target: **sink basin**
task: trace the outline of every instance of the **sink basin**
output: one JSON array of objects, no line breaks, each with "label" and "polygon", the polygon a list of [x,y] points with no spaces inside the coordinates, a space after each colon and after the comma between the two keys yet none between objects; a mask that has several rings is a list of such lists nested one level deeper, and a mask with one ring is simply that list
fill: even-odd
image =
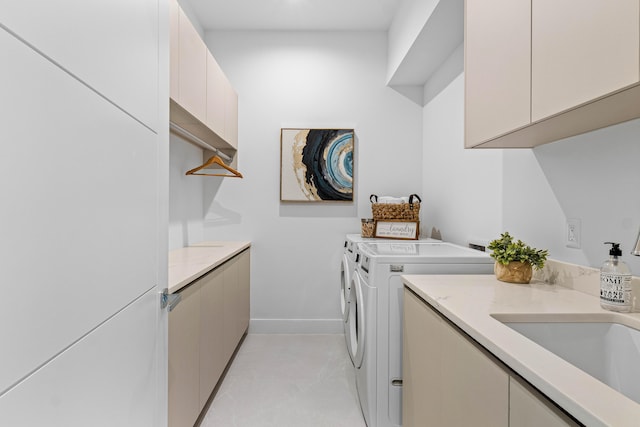
[{"label": "sink basin", "polygon": [[640,404],[640,331],[624,324],[608,321],[601,322],[553,321],[514,321],[514,316],[507,316],[509,320],[497,315],[492,316],[512,329],[633,400]]}]

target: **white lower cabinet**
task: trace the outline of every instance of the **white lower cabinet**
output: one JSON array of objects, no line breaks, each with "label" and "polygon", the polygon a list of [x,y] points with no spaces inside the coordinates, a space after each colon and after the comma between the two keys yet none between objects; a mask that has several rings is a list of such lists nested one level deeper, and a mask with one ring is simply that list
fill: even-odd
[{"label": "white lower cabinet", "polygon": [[405,290],[404,303],[403,342],[403,382],[402,415],[403,425],[407,427],[418,426],[442,426],[442,396],[438,389],[442,382],[441,355],[443,327],[440,320],[436,313],[422,307],[422,303],[412,294]]},{"label": "white lower cabinet", "polygon": [[404,289],[403,353],[403,427],[475,426],[480,427],[534,427],[579,426],[566,415],[544,396],[515,376],[512,371],[492,355],[452,325],[410,290]]},{"label": "white lower cabinet", "polygon": [[441,391],[443,396],[442,407],[443,425],[450,426],[474,426],[499,427],[508,425],[508,405],[509,377],[483,349],[477,347],[444,321],[441,321],[443,330],[441,359],[442,377]]},{"label": "white lower cabinet", "polygon": [[180,291],[181,300],[169,314],[169,354],[168,358],[169,380],[169,427],[192,427],[196,422],[248,327],[249,321],[249,285],[250,251],[245,250],[197,280]]},{"label": "white lower cabinet", "polygon": [[510,408],[509,425],[512,427],[540,427],[538,426],[551,427],[579,426],[580,425],[571,419],[543,395],[521,379],[510,377],[510,391],[509,404]]},{"label": "white lower cabinet", "polygon": [[225,291],[224,271],[228,268],[226,264],[202,277],[203,284],[200,293],[201,314],[200,331],[199,367],[200,371],[199,404],[198,413],[202,410],[216,385],[226,365],[230,355],[225,350],[225,346],[221,345],[224,340],[225,329],[227,326],[224,321]]},{"label": "white lower cabinet", "polygon": [[405,290],[404,309],[403,372],[403,426],[408,427],[474,426],[499,427],[508,426],[508,401],[509,379],[508,374],[497,366],[493,360],[482,350],[473,345],[410,291]]},{"label": "white lower cabinet", "polygon": [[172,427],[184,427],[193,426],[199,415],[199,374],[200,320],[200,300],[201,282],[197,282],[180,292],[181,301],[169,314],[169,320],[168,333],[169,337],[168,354],[168,424]]}]

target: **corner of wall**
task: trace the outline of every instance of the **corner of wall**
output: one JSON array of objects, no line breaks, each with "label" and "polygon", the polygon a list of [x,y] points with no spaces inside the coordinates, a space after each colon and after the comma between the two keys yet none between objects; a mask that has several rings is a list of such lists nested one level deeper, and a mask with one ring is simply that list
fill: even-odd
[{"label": "corner of wall", "polygon": [[393,19],[389,29],[387,37],[388,41],[387,46],[388,51],[387,56],[387,82],[393,76],[430,16],[440,0],[403,0]]}]

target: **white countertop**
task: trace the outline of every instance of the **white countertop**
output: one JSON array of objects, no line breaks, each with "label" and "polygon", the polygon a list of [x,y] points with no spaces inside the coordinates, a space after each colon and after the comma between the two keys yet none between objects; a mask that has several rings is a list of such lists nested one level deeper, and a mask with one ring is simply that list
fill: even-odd
[{"label": "white countertop", "polygon": [[640,329],[640,313],[623,314],[613,313],[600,308],[598,297],[560,286],[536,282],[526,285],[498,282],[493,275],[403,275],[405,285],[415,292],[507,365],[580,421],[587,426],[608,426],[623,427],[640,425],[640,405],[535,343],[493,318],[490,314],[550,314],[549,321],[556,315],[558,321],[563,320],[561,315],[581,313],[581,321],[615,321]]},{"label": "white countertop", "polygon": [[221,241],[219,242],[204,242],[187,247],[174,250],[169,252],[168,263],[168,289],[169,293],[174,293],[244,250],[250,247],[250,242],[242,241],[238,242],[232,241]]}]

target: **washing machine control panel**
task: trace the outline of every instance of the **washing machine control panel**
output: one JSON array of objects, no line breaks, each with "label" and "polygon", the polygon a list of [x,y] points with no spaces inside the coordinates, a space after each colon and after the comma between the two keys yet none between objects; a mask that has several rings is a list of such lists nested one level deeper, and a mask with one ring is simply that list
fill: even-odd
[{"label": "washing machine control panel", "polygon": [[369,272],[370,258],[369,256],[363,255],[361,257],[361,261],[360,263],[361,269],[368,273]]}]

